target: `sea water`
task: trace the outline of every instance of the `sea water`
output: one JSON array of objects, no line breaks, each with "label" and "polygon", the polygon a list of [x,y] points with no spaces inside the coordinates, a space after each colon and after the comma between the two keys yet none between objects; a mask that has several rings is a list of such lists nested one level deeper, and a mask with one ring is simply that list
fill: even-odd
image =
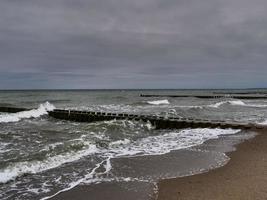
[{"label": "sea water", "polygon": [[[169,130],[156,130],[150,122],[120,120],[116,120],[88,123],[82,123],[53,119],[48,116],[48,112],[56,108],[61,109],[71,109],[136,114],[152,114],[167,117],[188,117],[192,118],[265,124],[267,117],[267,100],[242,100],[232,99],[228,97],[216,99],[200,99],[192,97],[185,98],[153,97],[140,97],[140,93],[180,95],[189,94],[193,95],[208,94],[219,91],[179,90],[87,90],[77,91],[0,91],[0,106],[13,106],[30,108],[30,110],[17,113],[0,113],[0,199],[47,199],[78,185],[86,185],[93,188],[97,185],[104,188],[108,186],[103,183],[111,183],[115,185],[121,183],[128,184],[127,190],[138,191],[142,194],[142,189],[135,183],[141,183],[149,186],[146,192],[151,192],[150,186],[154,187],[156,182],[160,179],[196,174],[225,164],[229,159],[222,150],[211,150],[198,147],[206,142],[222,138],[229,138],[233,141],[249,138],[253,134],[239,130],[212,128],[181,129]],[[116,199],[116,193],[112,192],[114,199]],[[247,91],[246,92],[256,93],[259,91]],[[266,91],[261,89],[261,93]]]}]

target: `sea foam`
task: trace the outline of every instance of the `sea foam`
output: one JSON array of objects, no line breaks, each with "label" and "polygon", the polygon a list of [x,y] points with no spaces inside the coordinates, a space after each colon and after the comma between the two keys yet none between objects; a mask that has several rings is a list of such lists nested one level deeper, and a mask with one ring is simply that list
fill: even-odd
[{"label": "sea foam", "polygon": [[[131,141],[127,139],[123,140],[118,140],[111,143],[110,144],[109,148],[103,151],[102,152],[103,157],[107,157],[103,161],[97,164],[90,172],[90,173],[78,180],[69,184],[67,187],[59,191],[53,195],[48,197],[42,198],[42,200],[45,200],[55,196],[62,192],[67,191],[78,185],[82,183],[90,184],[96,182],[110,181],[114,178],[110,177],[107,179],[98,177],[98,175],[108,174],[112,170],[112,166],[110,161],[112,158],[127,157],[131,157],[149,155],[159,155],[168,153],[173,150],[183,149],[199,145],[210,139],[215,139],[222,135],[235,134],[241,130],[225,129],[220,129],[201,128],[197,129],[187,129],[180,131],[175,131],[164,134],[165,135],[151,136],[140,139],[136,141]],[[96,171],[103,165],[106,170],[100,174]],[[125,181],[130,181],[136,178],[127,178],[125,179],[121,178]],[[117,182],[121,177],[116,177]]]},{"label": "sea foam", "polygon": [[170,104],[168,100],[166,99],[164,100],[159,100],[151,101],[147,101],[148,104],[155,105],[165,105]]},{"label": "sea foam", "polygon": [[107,159],[105,165],[106,171],[110,171],[112,167],[111,168],[110,158],[127,157],[137,156],[152,155],[159,155],[168,153],[173,150],[183,149],[202,144],[206,140],[218,138],[219,135],[234,134],[240,131],[239,130],[225,129],[213,129],[205,128],[203,129],[187,129],[180,131],[174,131],[161,135],[151,136],[143,138],[133,141],[127,139],[111,142],[107,148],[101,149],[97,148],[95,144],[91,144],[87,141],[83,141],[85,148],[79,151],[75,151],[55,156],[49,157],[42,161],[21,162],[15,163],[5,168],[0,170],[0,182],[5,183],[16,178],[25,174],[33,174],[48,170],[49,169],[56,168],[66,163],[73,162],[82,158],[83,157],[96,153]]},{"label": "sea foam", "polygon": [[224,135],[235,134],[241,130],[225,129],[221,129],[199,128],[197,129],[185,129],[181,131],[174,131],[161,135],[155,136],[151,136],[134,141],[130,143],[127,141],[117,141],[116,145],[112,144],[112,152],[115,152],[115,157],[133,156],[154,155],[159,155],[168,153],[173,150],[185,149],[194,146],[199,145],[210,139],[217,139],[220,135]]},{"label": "sea foam", "polygon": [[33,174],[48,170],[54,168],[58,167],[63,164],[75,161],[83,157],[97,152],[98,151],[96,146],[94,145],[87,145],[89,146],[85,149],[77,152],[71,152],[46,158],[45,160],[39,161],[34,161],[26,162],[28,161],[22,162],[18,162],[5,168],[0,170],[0,183],[5,183],[16,178],[25,174]]},{"label": "sea foam", "polygon": [[256,124],[263,125],[267,125],[267,120],[263,121]]},{"label": "sea foam", "polygon": [[244,106],[246,105],[243,101],[239,100],[235,100],[233,101],[224,101],[218,102],[214,104],[209,105],[206,107],[219,108],[221,105],[228,104],[236,106]]},{"label": "sea foam", "polygon": [[234,106],[239,106],[252,107],[263,108],[267,107],[267,105],[265,104],[252,104],[246,103],[240,100],[233,100],[231,101],[225,101],[217,102],[217,103],[206,106],[207,107],[215,108],[219,108],[221,106],[225,104],[228,104]]},{"label": "sea foam", "polygon": [[33,109],[28,111],[24,111],[16,113],[6,114],[0,115],[0,123],[15,122],[22,120],[20,119],[37,118],[43,115],[48,114],[48,111],[51,111],[55,109],[55,108],[56,107],[48,102],[43,103],[45,104],[40,104],[38,108],[37,109]]}]

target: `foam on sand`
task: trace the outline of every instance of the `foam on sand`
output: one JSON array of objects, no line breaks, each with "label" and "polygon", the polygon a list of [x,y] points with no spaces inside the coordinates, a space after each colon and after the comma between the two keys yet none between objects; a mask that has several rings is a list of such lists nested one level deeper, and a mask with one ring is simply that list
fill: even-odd
[{"label": "foam on sand", "polygon": [[[42,200],[46,200],[56,196],[57,195],[63,192],[70,190],[75,187],[81,183],[85,182],[93,178],[93,177],[96,173],[97,170],[102,166],[106,167],[105,168],[105,171],[101,174],[106,174],[111,170],[110,157],[109,157],[105,160],[104,160],[97,164],[96,165],[91,171],[91,172],[84,177],[74,182],[72,182],[65,188],[50,196],[48,196],[40,199]],[[96,178],[93,182],[95,182],[100,181]]]},{"label": "foam on sand", "polygon": [[37,109],[33,109],[28,111],[24,111],[16,113],[6,114],[0,115],[0,123],[15,122],[22,120],[20,119],[37,118],[43,115],[48,114],[48,111],[51,111],[55,109],[55,106],[49,103],[50,102],[45,102],[47,103],[42,104],[41,103]]}]

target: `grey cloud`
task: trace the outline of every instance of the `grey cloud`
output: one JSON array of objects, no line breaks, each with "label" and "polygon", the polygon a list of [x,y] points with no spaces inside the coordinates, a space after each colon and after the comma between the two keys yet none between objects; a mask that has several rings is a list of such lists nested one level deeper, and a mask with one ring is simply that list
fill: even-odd
[{"label": "grey cloud", "polygon": [[[205,0],[201,1],[195,0],[111,0],[107,1],[101,0],[45,0],[1,0],[0,5],[0,77],[3,76],[1,87],[17,88],[11,79],[19,77],[23,80],[21,87],[46,87],[50,88],[59,87],[70,87],[83,88],[92,85],[96,88],[107,87],[115,88],[121,86],[121,81],[125,82],[124,87],[166,87],[199,87],[204,80],[203,87],[224,87],[226,80],[235,87],[253,87],[258,86],[267,87],[262,75],[267,73],[267,25],[267,2],[262,0]],[[239,76],[248,77],[246,83],[234,79]],[[224,79],[214,84],[210,81],[217,81],[214,79]],[[194,81],[189,82],[185,77],[191,77]],[[71,87],[66,81],[72,82]],[[9,79],[3,77],[8,74]],[[254,77],[249,78],[249,74]]]}]

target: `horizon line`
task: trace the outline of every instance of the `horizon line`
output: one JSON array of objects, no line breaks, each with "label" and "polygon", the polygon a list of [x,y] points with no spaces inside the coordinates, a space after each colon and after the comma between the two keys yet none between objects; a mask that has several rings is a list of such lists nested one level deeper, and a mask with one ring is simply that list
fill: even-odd
[{"label": "horizon line", "polygon": [[77,88],[73,89],[62,89],[58,88],[54,89],[50,88],[44,89],[0,89],[0,91],[66,91],[81,90],[79,91],[85,90],[83,91],[90,90],[262,90],[267,89],[267,87],[258,88],[113,88],[89,89],[81,89]]}]

